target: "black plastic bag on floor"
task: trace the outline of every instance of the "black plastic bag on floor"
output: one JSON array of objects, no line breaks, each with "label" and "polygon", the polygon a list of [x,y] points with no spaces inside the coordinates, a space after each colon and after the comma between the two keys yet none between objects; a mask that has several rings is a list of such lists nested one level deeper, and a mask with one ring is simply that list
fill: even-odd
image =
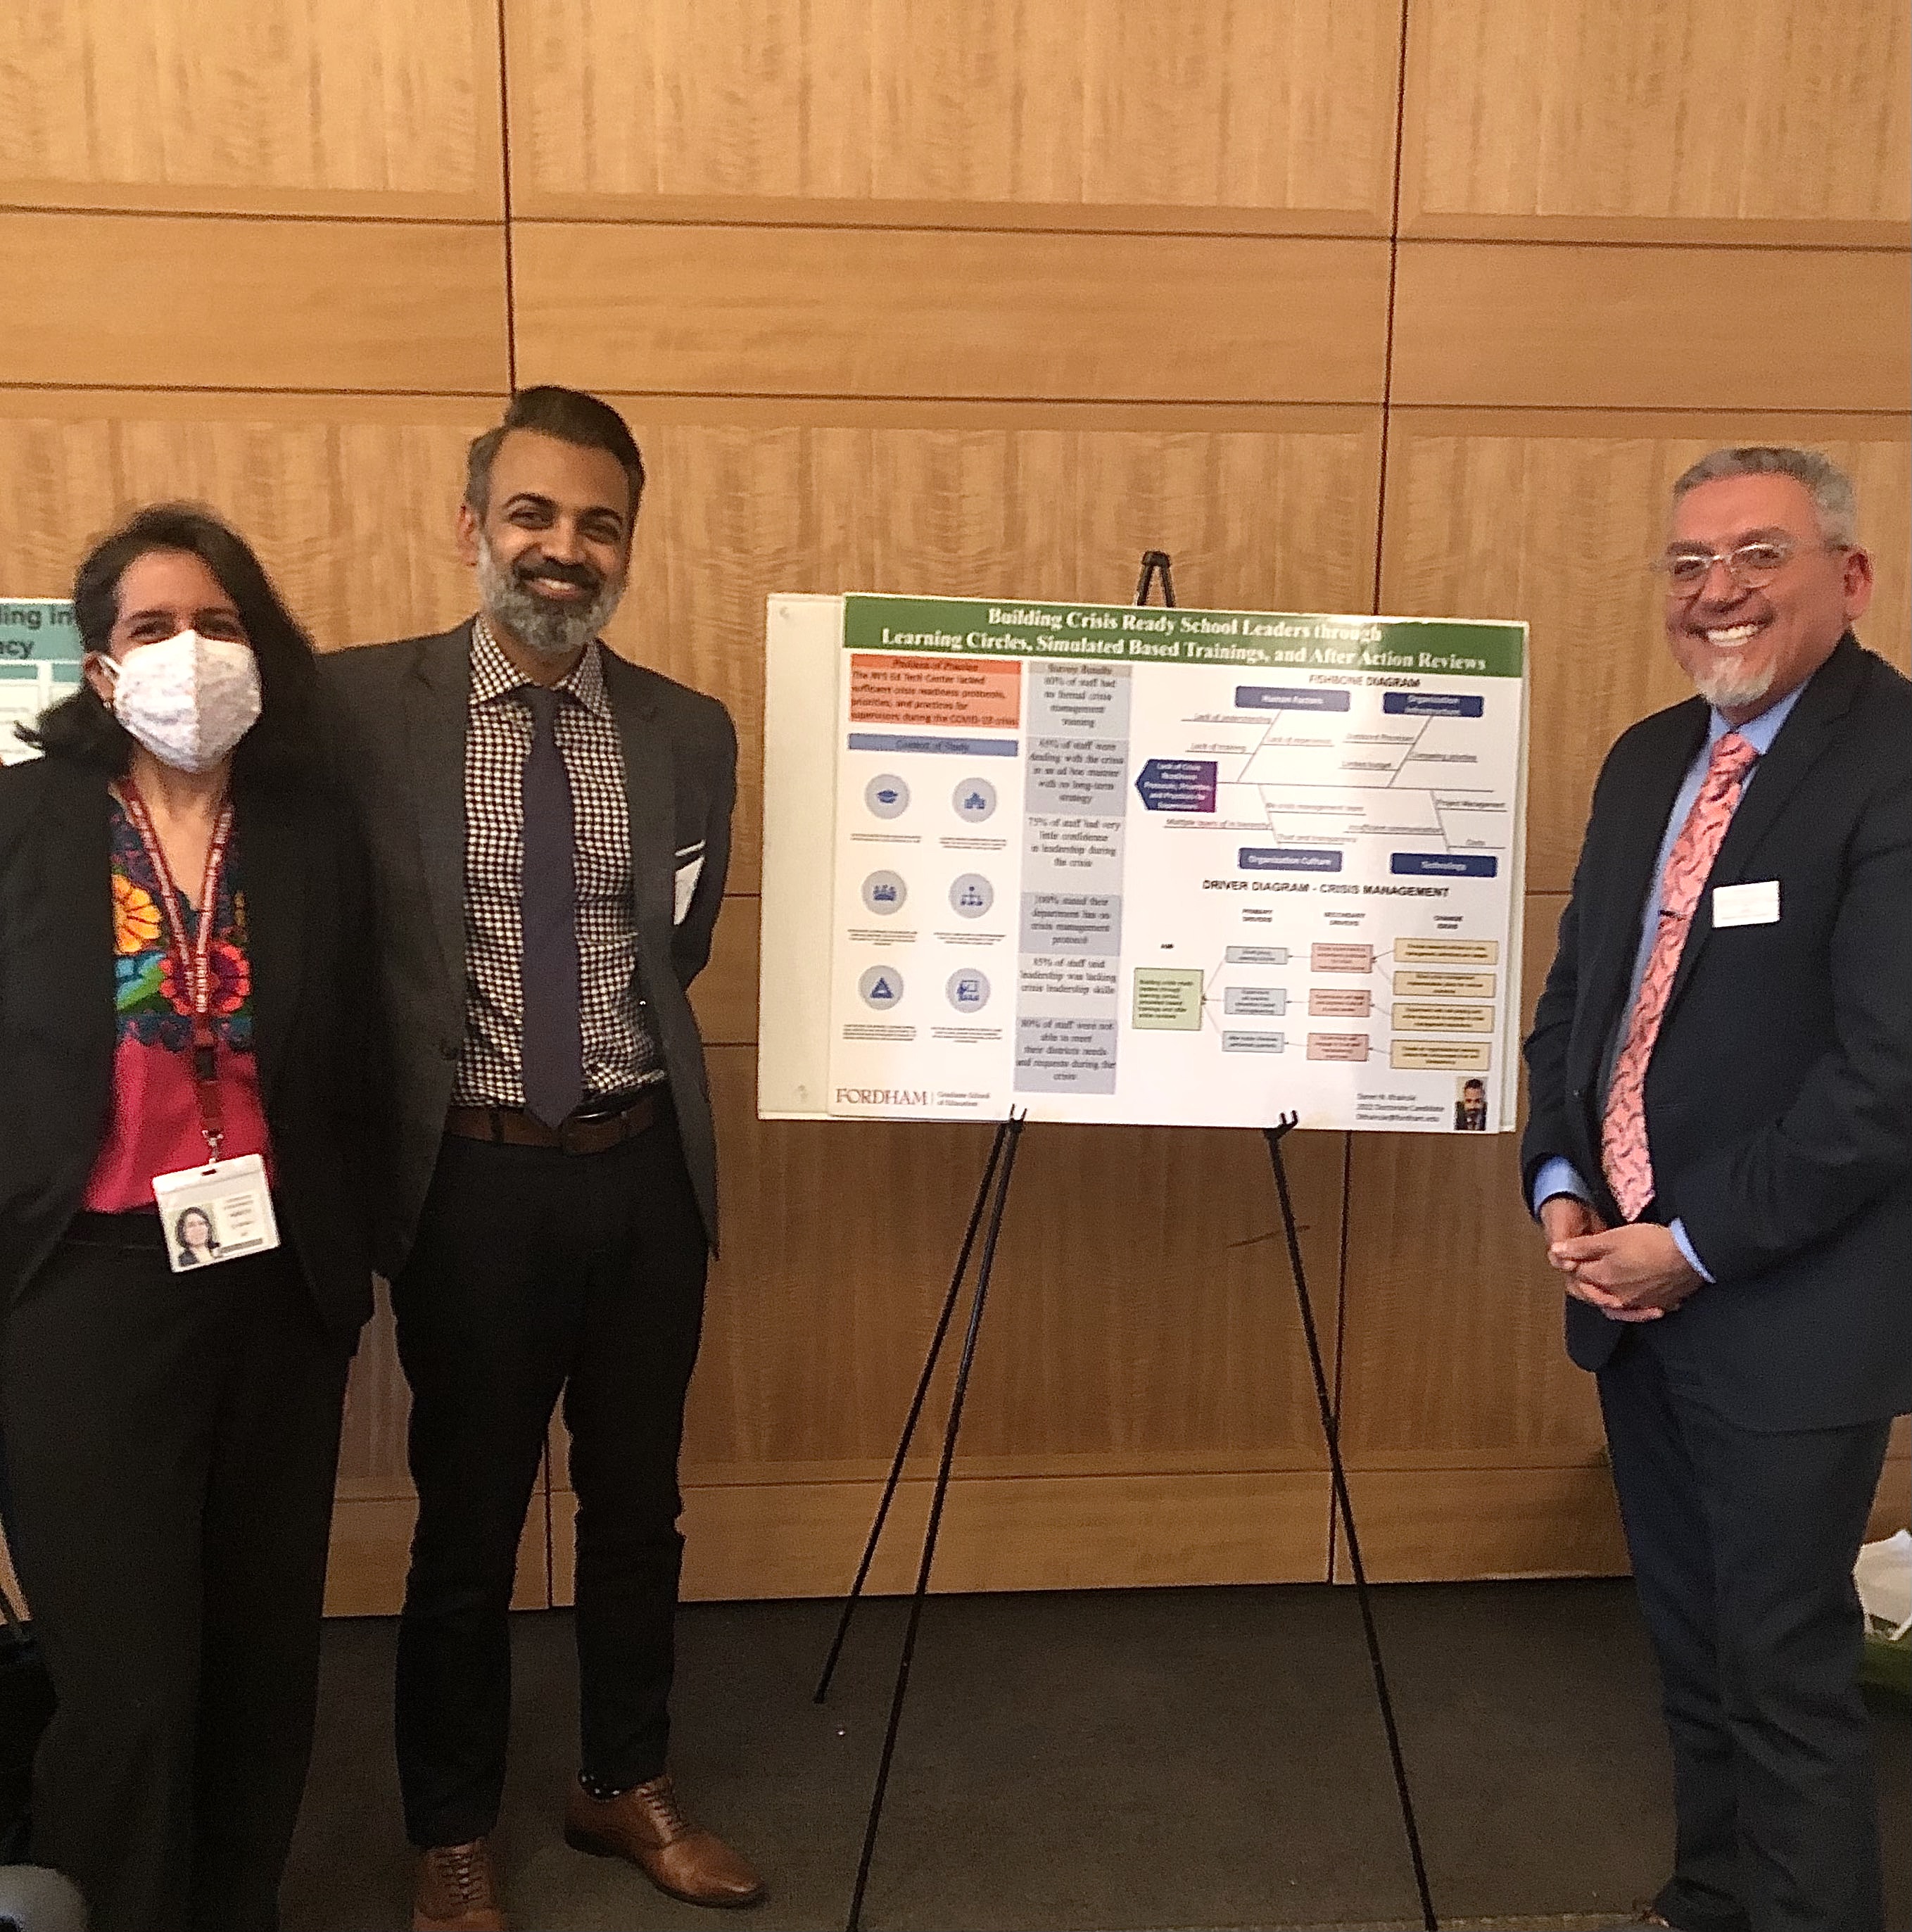
[{"label": "black plastic bag on floor", "polygon": [[5,1624],[0,1630],[0,1864],[22,1863],[28,1856],[29,1812],[33,1762],[40,1739],[55,1706],[53,1690],[31,1633],[4,1588],[0,1588],[0,1614]]}]

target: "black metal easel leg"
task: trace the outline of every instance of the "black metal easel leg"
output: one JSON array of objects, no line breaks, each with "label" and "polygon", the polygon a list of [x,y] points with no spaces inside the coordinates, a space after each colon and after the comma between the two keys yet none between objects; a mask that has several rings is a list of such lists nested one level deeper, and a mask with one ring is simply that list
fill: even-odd
[{"label": "black metal easel leg", "polygon": [[1264,1132],[1271,1160],[1330,1466],[1334,1496],[1346,1538],[1380,1714],[1383,1720],[1404,1827],[1419,1895],[1425,1932],[1440,1932],[1374,1616],[1338,1438],[1338,1429],[1305,1271],[1297,1224],[1280,1143],[1296,1124],[1296,1116],[1290,1113]]},{"label": "black metal easel leg", "polygon": [[817,1703],[825,1702],[890,1510],[955,1310],[1010,1127],[1008,1119],[999,1123],[954,1269],[868,1540],[813,1698]]},{"label": "black metal easel leg", "polygon": [[845,1932],[859,1932],[862,1907],[874,1852],[923,1609],[925,1602],[966,1394],[1020,1136],[1026,1116],[1011,1115],[1006,1122],[999,1174],[988,1215],[972,1301],[953,1389],[917,1576],[905,1634]]}]

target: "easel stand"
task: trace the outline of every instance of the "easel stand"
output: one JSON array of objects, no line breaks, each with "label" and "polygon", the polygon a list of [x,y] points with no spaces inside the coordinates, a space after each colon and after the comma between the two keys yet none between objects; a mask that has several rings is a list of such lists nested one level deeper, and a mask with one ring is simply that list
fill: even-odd
[{"label": "easel stand", "polygon": [[[825,1702],[890,1510],[981,1232],[982,1242],[972,1300],[944,1430],[939,1463],[845,1932],[861,1932],[862,1915],[984,1306],[1026,1114],[1012,1112],[997,1127],[953,1271],[868,1540],[817,1687],[814,1701]],[[1425,1932],[1439,1932],[1359,1540],[1339,1441],[1338,1427],[1305,1270],[1300,1240],[1281,1145],[1299,1118],[1290,1112],[1264,1130],[1331,1470],[1334,1502],[1344,1533]],[[1152,584],[1159,579],[1165,606],[1175,604],[1170,556],[1151,550],[1143,554],[1135,602],[1146,605]]]},{"label": "easel stand", "polygon": [[848,1932],[859,1932],[862,1912],[950,1478],[965,1400],[1025,1115],[1011,1114],[999,1126],[978,1189],[956,1265],[861,1564],[814,1698],[823,1702],[898,1483],[986,1210],[987,1222],[969,1316],[955,1382],[919,1568],[905,1632],[848,1918]]},{"label": "easel stand", "polygon": [[[1025,1117],[1013,1114],[999,1124],[874,1520],[814,1696],[824,1702],[867,1580],[981,1232],[980,1262],[943,1438],[940,1460],[845,1932],[861,1932],[862,1916],[987,1297]],[[1439,1931],[1341,1454],[1338,1424],[1309,1288],[1281,1142],[1297,1124],[1290,1113],[1264,1131],[1330,1468],[1335,1505],[1344,1535],[1425,1932]]]}]

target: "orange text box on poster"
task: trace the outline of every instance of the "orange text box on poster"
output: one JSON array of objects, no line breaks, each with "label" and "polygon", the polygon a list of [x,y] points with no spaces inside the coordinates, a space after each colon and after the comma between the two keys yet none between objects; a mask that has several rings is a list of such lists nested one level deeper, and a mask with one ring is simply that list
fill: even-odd
[{"label": "orange text box on poster", "polygon": [[850,716],[854,722],[889,723],[937,728],[1014,728],[1019,723],[1021,667],[1019,660],[920,657],[858,652],[852,654]]}]

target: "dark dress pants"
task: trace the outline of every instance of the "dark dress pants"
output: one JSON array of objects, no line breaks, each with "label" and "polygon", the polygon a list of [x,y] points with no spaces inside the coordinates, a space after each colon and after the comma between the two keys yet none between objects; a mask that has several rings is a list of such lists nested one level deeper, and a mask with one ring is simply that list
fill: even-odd
[{"label": "dark dress pants", "polygon": [[400,1354],[412,1393],[409,1454],[420,1504],[399,1641],[396,1705],[397,1749],[409,1838],[421,1847],[464,1843],[494,1828],[503,1786],[511,1695],[508,1612],[519,1542],[553,1411],[562,1391],[577,1504],[575,1602],[584,1773],[622,1789],[664,1769],[681,1544],[677,1466],[685,1396],[698,1347],[708,1254],[704,1232],[667,1106],[649,1130],[595,1155],[445,1138],[413,1252],[392,1289]]},{"label": "dark dress pants", "polygon": [[0,1353],[0,1401],[16,1560],[58,1703],[34,1766],[33,1858],[72,1877],[87,1897],[94,1932],[271,1932],[310,1751],[329,1528],[349,1348],[324,1330],[289,1249],[172,1275],[166,1264],[156,1215],[84,1216],[10,1310]]},{"label": "dark dress pants", "polygon": [[1890,1429],[1885,1422],[1820,1431],[1765,1435],[1737,1427],[1713,1409],[1684,1354],[1678,1316],[1632,1330],[1598,1377],[1612,1462],[1643,1612],[1657,1656],[1674,1759],[1677,1830],[1674,1874],[1655,1905],[1682,1932],[1883,1932],[1877,1801],[1868,1715],[1857,1681],[1863,1630],[1852,1573],[1881,1474]]}]

